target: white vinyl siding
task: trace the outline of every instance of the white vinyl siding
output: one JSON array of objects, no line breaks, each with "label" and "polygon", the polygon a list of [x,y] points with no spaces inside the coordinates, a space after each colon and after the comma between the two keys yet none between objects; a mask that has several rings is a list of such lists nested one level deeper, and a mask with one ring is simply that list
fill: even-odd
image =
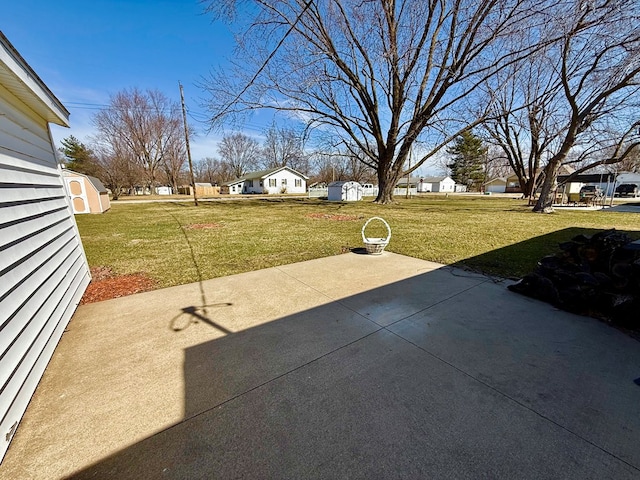
[{"label": "white vinyl siding", "polygon": [[0,86],[0,387],[0,460],[4,455],[15,430],[64,330],[90,281],[89,270],[56,161],[54,150],[47,122],[5,89]]}]

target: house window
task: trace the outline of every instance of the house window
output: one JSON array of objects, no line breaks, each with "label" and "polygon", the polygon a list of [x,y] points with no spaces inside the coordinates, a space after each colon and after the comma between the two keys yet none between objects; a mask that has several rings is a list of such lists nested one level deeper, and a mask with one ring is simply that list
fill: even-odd
[{"label": "house window", "polygon": [[300,179],[295,179],[295,187],[301,187],[302,185],[302,180]]},{"label": "house window", "polygon": [[276,187],[276,179],[274,178],[270,179],[269,180],[269,187]]},{"label": "house window", "polygon": [[287,184],[287,180],[286,178],[281,180],[281,184],[282,186],[286,186]]},{"label": "house window", "polygon": [[253,185],[253,180],[247,180],[246,186],[250,188],[253,188],[254,184]]}]

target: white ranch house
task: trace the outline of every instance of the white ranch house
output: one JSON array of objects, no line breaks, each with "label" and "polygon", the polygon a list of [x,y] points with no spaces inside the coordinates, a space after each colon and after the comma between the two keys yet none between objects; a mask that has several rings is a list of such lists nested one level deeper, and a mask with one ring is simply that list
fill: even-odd
[{"label": "white ranch house", "polygon": [[417,186],[417,190],[419,193],[436,192],[454,192],[456,187],[455,181],[448,176],[442,177],[427,177],[421,178]]},{"label": "white ranch house", "polygon": [[226,194],[297,194],[306,193],[308,177],[295,170],[285,166],[272,169],[248,173],[241,178],[222,184],[221,193]]}]

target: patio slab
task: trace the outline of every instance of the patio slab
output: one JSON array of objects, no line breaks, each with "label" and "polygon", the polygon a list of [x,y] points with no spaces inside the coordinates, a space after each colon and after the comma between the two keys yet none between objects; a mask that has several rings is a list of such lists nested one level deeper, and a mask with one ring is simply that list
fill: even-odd
[{"label": "patio slab", "polygon": [[578,317],[507,291],[504,284],[456,269],[387,252],[380,256],[348,254],[170,288],[79,307],[61,341],[0,468],[0,478],[42,479],[73,478],[636,478],[640,477],[640,384],[640,343],[590,318]]}]

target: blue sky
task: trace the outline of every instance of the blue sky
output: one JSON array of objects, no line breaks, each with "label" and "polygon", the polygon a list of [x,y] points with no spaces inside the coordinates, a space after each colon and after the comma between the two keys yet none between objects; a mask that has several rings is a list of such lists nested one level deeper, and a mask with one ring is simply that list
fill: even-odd
[{"label": "blue sky", "polygon": [[[52,125],[52,133],[57,147],[66,136],[73,135],[87,144],[95,132],[91,117],[108,104],[110,96],[124,89],[157,89],[178,103],[180,99],[178,81],[183,84],[189,124],[197,133],[190,143],[193,160],[217,156],[217,143],[224,132],[207,133],[207,111],[201,106],[206,95],[197,85],[211,70],[223,66],[233,54],[234,45],[233,36],[228,25],[204,13],[204,7],[196,0],[5,0],[0,14],[0,29],[41,78],[71,113],[69,129]],[[262,142],[264,132],[274,120],[274,112],[255,113],[241,130]]]},{"label": "blue sky", "polygon": [[[203,7],[195,0],[122,0],[118,1],[96,0],[16,0],[3,2],[0,29],[14,46],[71,113],[71,129],[51,126],[56,145],[64,138],[72,134],[85,142],[94,131],[91,122],[91,116],[108,103],[110,95],[126,88],[159,89],[175,102],[180,100],[178,82],[183,84],[186,105],[189,112],[188,122],[199,134],[191,141],[193,159],[217,155],[216,144],[220,134],[206,134],[206,124],[198,123],[207,117],[201,105],[205,93],[195,84],[213,68],[223,64],[233,54],[233,38],[227,25],[203,13]],[[246,126],[245,133],[258,136],[270,121],[255,119]]]}]

